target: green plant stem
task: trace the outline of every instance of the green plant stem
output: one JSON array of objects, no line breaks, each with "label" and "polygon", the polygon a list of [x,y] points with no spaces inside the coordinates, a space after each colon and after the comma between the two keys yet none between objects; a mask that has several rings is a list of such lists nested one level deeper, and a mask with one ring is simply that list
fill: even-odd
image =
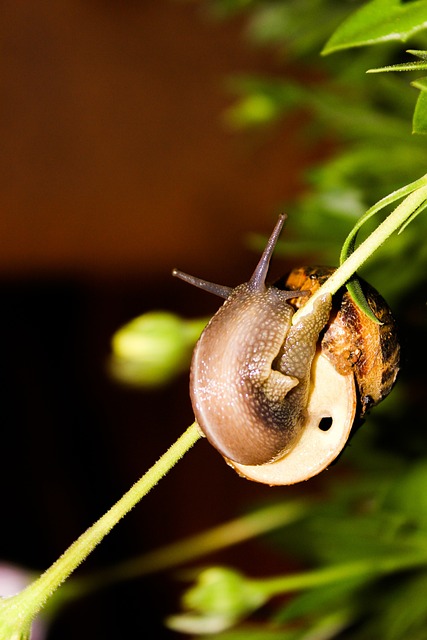
[{"label": "green plant stem", "polygon": [[341,581],[352,580],[359,578],[366,579],[410,569],[423,567],[427,565],[427,553],[412,553],[407,555],[363,559],[359,561],[344,563],[302,573],[260,580],[251,580],[258,590],[263,592],[266,598],[270,598],[280,594],[294,592],[312,588],[316,588]]},{"label": "green plant stem", "polygon": [[395,209],[359,246],[318,290],[308,301],[305,305],[294,314],[292,321],[294,325],[303,315],[311,313],[313,304],[316,299],[325,294],[333,294],[337,292],[363,264],[385,241],[389,236],[400,228],[405,222],[427,199],[427,185],[414,191],[402,202]]},{"label": "green plant stem", "polygon": [[311,506],[308,501],[300,500],[283,504],[275,504],[242,516],[198,534],[147,553],[122,562],[116,565],[87,576],[70,580],[61,590],[60,601],[83,597],[88,593],[121,581],[139,577],[155,572],[172,568],[197,559],[215,551],[235,545],[273,530],[293,523],[305,515]]},{"label": "green plant stem", "polygon": [[[9,638],[27,638],[32,620],[40,611],[48,599],[64,581],[123,517],[134,507],[181,458],[195,443],[202,436],[197,424],[193,423],[158,461],[111,509],[73,543],[57,561],[42,575],[19,594],[0,602],[0,637],[5,640]],[[411,193],[343,263],[327,281],[293,317],[293,322],[297,322],[300,316],[312,312],[312,304],[315,299],[323,294],[333,294],[348,281],[355,272],[385,241],[392,233],[400,228],[427,200],[427,186],[422,186]],[[357,576],[366,573],[386,573],[419,564],[421,558],[380,559],[370,563],[362,562],[323,569],[313,572],[264,582],[265,588],[284,590],[292,590],[321,585],[339,579]],[[423,557],[422,562],[427,564],[427,558]]]},{"label": "green plant stem", "polygon": [[[193,423],[168,450],[131,488],[115,505],[73,543],[58,560],[35,581],[16,596],[4,600],[0,609],[0,632],[1,628],[1,617],[5,614],[6,610],[18,612],[23,625],[29,624],[34,617],[42,608],[48,599],[61,584],[91,552],[111,530],[157,483],[182,457],[195,443],[201,436],[197,423]],[[0,634],[2,640],[7,637]]]}]

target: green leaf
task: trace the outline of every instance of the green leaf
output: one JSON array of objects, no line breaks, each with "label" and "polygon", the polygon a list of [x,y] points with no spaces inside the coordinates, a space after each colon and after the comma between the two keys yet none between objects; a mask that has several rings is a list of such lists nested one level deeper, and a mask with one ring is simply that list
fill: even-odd
[{"label": "green leaf", "polygon": [[415,218],[423,211],[427,208],[427,202],[425,202],[412,213],[412,214],[405,222],[400,228],[398,232],[399,236]]},{"label": "green leaf", "polygon": [[423,70],[427,69],[427,51],[423,50],[408,50],[407,52],[421,59],[420,60],[406,63],[392,65],[388,65],[381,67],[367,70],[367,73],[375,73],[395,71],[412,71]]},{"label": "green leaf", "polygon": [[[425,175],[424,177],[396,191],[380,201],[370,209],[361,217],[345,240],[340,255],[340,265],[353,253],[358,232],[362,225],[381,209],[402,197],[402,195],[407,195],[423,184],[426,179]],[[347,284],[347,288],[351,296],[354,301],[370,320],[378,324],[378,321],[370,308],[362,290],[359,280],[356,275]],[[413,211],[401,227],[399,233],[404,230],[409,223],[412,222],[419,213],[426,208],[427,204],[423,204],[414,211]]]},{"label": "green leaf", "polygon": [[426,91],[427,85],[427,78],[418,80],[416,86],[414,82],[413,85],[422,90],[418,98],[415,109],[414,113],[413,122],[413,133],[422,134],[427,134],[427,95]]},{"label": "green leaf", "polygon": [[328,41],[321,54],[326,55],[339,50],[375,44],[395,40],[405,41],[417,32],[427,28],[427,0],[422,0],[406,3],[400,2],[400,0],[373,0],[355,12],[341,24]]},{"label": "green leaf", "polygon": [[419,71],[427,69],[427,61],[414,61],[416,62],[411,62],[399,64],[383,66],[384,67],[375,68],[367,70],[367,73],[393,72],[406,71]]},{"label": "green leaf", "polygon": [[[420,134],[427,134],[427,100],[425,93],[427,90],[427,77],[421,77],[410,84],[420,90],[421,94],[418,98],[415,109],[413,119],[413,133]],[[420,61],[413,62],[394,65],[390,65],[377,68],[369,69],[366,73],[374,73],[396,71],[402,71],[427,70],[427,51],[423,50],[408,50],[408,52],[420,58]]]},{"label": "green leaf", "polygon": [[406,196],[413,192],[417,189],[425,186],[427,179],[427,173],[425,176],[397,190],[385,197],[368,210],[358,221],[346,239],[341,250],[340,263],[342,264],[349,256],[353,252],[357,235],[361,227],[374,215],[385,207]]},{"label": "green leaf", "polygon": [[362,287],[360,281],[356,275],[347,283],[346,287],[352,299],[356,304],[370,320],[376,324],[382,324],[377,318],[373,312],[363,292]]},{"label": "green leaf", "polygon": [[427,51],[425,50],[416,50],[410,49],[406,52],[417,57],[421,59],[422,60],[427,61]]},{"label": "green leaf", "polygon": [[427,77],[422,77],[416,80],[411,83],[414,87],[422,91],[427,91]]}]

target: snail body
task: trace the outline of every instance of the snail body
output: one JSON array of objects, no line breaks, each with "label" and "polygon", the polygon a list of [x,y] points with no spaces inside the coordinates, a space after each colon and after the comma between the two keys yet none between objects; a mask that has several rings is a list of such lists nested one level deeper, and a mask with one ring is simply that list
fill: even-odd
[{"label": "snail body", "polygon": [[[323,282],[322,277],[294,269],[285,285],[267,286],[265,282],[272,254],[284,222],[281,215],[250,281],[233,289],[207,282],[175,270],[173,274],[194,285],[225,298],[225,302],[205,328],[193,352],[190,377],[190,394],[197,423],[208,440],[240,474],[250,479],[269,484],[289,484],[311,477],[329,465],[343,448],[351,430],[359,401],[351,358],[359,360],[363,351],[355,349],[347,359],[337,352],[344,351],[342,326],[334,330],[332,321],[346,323],[345,314],[333,310],[331,294],[325,294],[315,299],[312,311],[293,324],[293,314]],[[374,401],[366,386],[364,410],[386,395],[378,391]],[[324,346],[319,337],[325,328]]]},{"label": "snail body", "polygon": [[331,307],[331,296],[319,301],[314,312],[295,326],[291,326],[294,310],[287,301],[295,293],[264,285],[265,263],[262,259],[250,281],[234,289],[204,331],[194,351],[191,369],[190,391],[197,422],[211,443],[228,459],[250,465],[262,464],[274,460],[290,448],[299,437],[306,415],[311,365],[315,352],[319,333],[327,321]]}]

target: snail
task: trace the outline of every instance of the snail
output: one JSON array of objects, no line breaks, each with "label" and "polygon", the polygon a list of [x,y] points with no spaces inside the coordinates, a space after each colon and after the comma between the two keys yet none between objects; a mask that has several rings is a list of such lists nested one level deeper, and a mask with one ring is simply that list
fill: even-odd
[{"label": "snail", "polygon": [[394,320],[384,300],[367,284],[362,284],[369,303],[383,324],[376,324],[359,309],[347,292],[334,296],[334,304],[329,293],[315,299],[312,311],[292,324],[293,315],[334,271],[328,267],[302,267],[293,270],[287,279],[282,279],[272,286],[265,284],[271,258],[286,217],[280,216],[250,281],[233,288],[210,283],[177,270],[173,274],[191,284],[224,298],[224,303],[206,326],[193,352],[190,376],[190,395],[197,423],[205,436],[239,474],[249,479],[272,485],[290,484],[310,478],[329,466],[345,446],[356,417],[363,417],[367,410],[382,400],[391,390],[398,372],[399,353]]}]

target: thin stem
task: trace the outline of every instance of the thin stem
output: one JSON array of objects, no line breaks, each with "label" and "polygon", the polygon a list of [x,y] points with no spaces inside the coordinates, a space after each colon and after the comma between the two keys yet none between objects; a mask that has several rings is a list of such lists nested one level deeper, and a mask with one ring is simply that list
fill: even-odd
[{"label": "thin stem", "polygon": [[[427,186],[427,175],[425,175],[415,181],[391,193],[384,197],[372,206],[368,210],[358,221],[351,231],[344,242],[340,256],[340,264],[342,264],[348,255],[353,251],[355,239],[359,230],[366,222],[368,220],[382,209],[407,196],[421,188]],[[412,219],[412,214],[406,220],[405,224],[408,224],[408,221]],[[399,232],[401,232],[403,227],[402,226]],[[348,250],[352,247],[351,251]]]},{"label": "thin stem", "polygon": [[370,577],[375,578],[379,576],[414,568],[418,568],[427,564],[427,555],[418,553],[380,558],[369,558],[348,563],[344,563],[298,574],[288,575],[267,579],[250,581],[269,598],[276,595],[304,590],[310,588],[316,588],[341,581],[362,578],[366,579]]},{"label": "thin stem", "polygon": [[390,235],[399,229],[413,212],[424,203],[427,198],[427,185],[411,193],[360,245],[316,292],[301,309],[294,314],[293,319],[294,325],[302,316],[311,312],[313,303],[317,298],[327,293],[333,294],[337,292],[363,264],[385,241]]},{"label": "thin stem", "polygon": [[284,504],[276,504],[245,515],[198,534],[122,562],[88,576],[70,580],[61,591],[61,600],[66,600],[83,597],[87,594],[123,580],[128,580],[181,565],[197,559],[215,551],[235,545],[273,530],[291,524],[304,516],[309,508],[309,503],[305,501],[297,501]]},{"label": "thin stem", "polygon": [[12,599],[16,600],[15,608],[19,606],[21,617],[30,620],[37,614],[51,595],[91,552],[111,530],[157,483],[182,457],[195,443],[201,436],[197,424],[193,423],[168,450],[131,488],[115,505],[77,539],[53,565],[23,591]]}]

